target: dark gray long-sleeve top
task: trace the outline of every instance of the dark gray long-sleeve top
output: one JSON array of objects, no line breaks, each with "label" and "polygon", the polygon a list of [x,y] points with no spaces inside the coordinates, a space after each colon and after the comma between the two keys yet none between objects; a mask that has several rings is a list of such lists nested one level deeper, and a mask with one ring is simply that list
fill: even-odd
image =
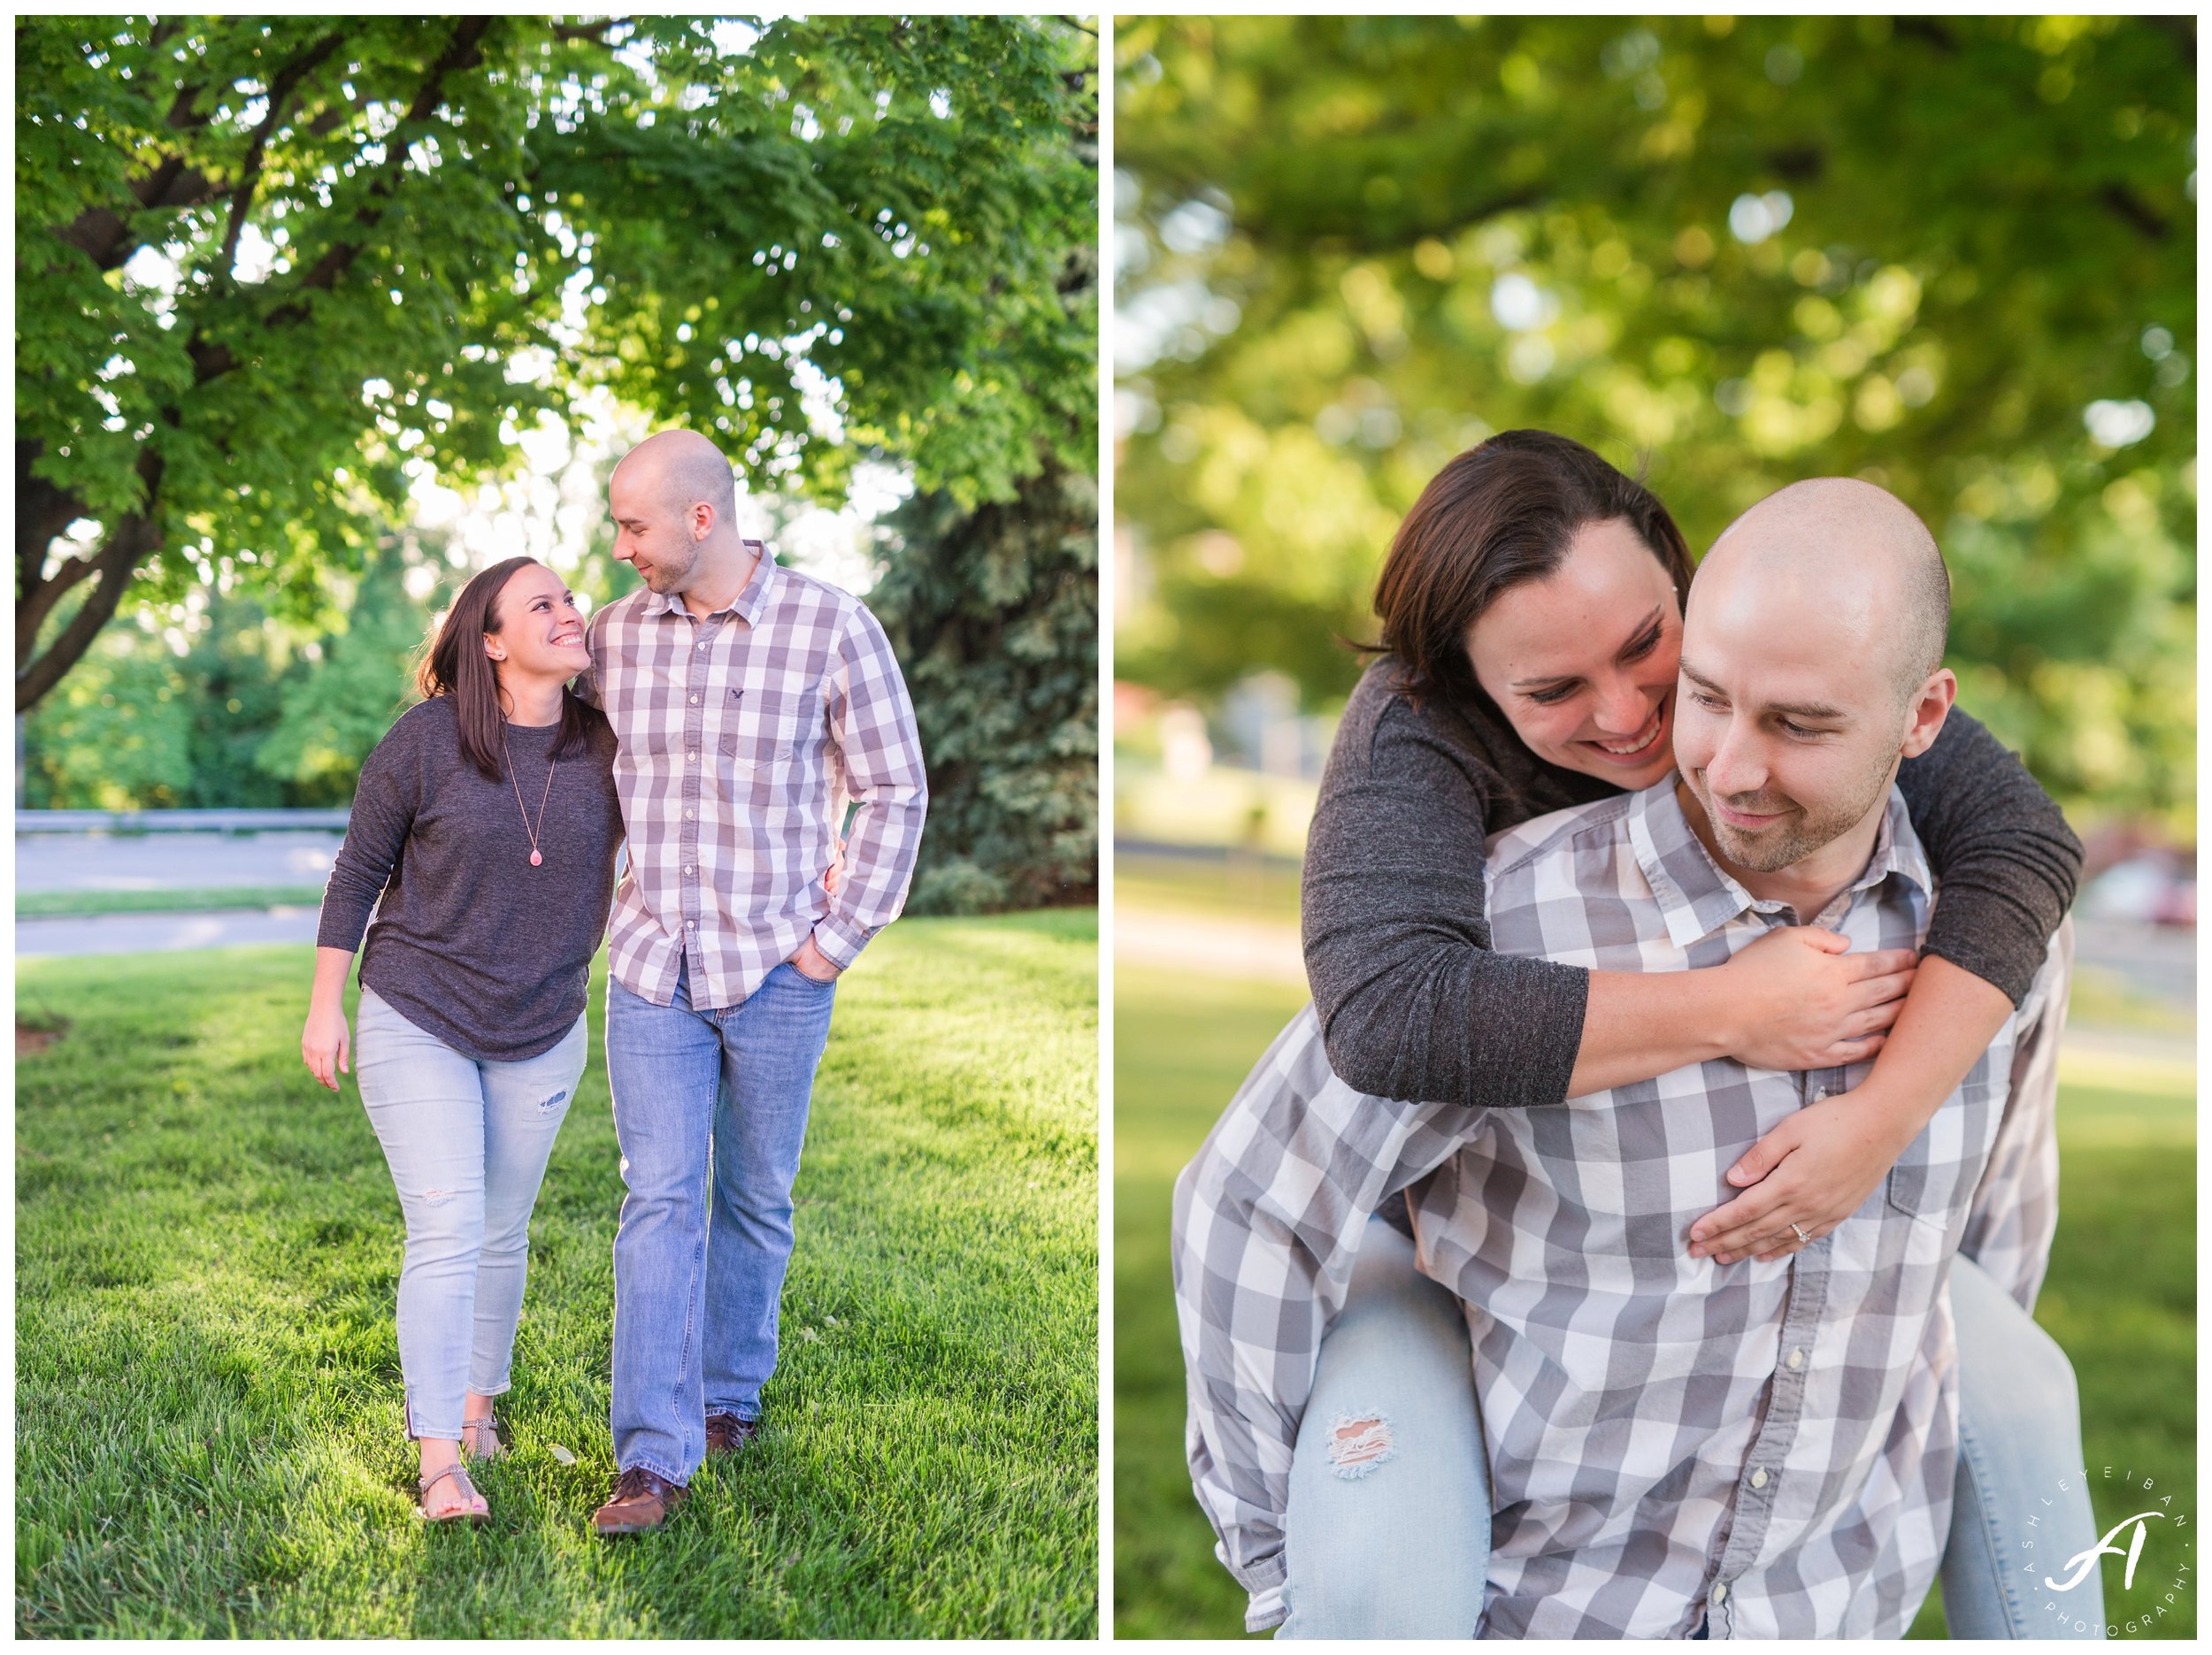
[{"label": "dark gray long-sleeve top", "polygon": [[[542,1054],[564,1038],[586,1006],[589,963],[606,930],[623,825],[611,775],[617,741],[603,717],[593,714],[586,751],[547,769],[558,727],[507,726],[514,776],[490,783],[461,752],[451,701],[440,695],[405,711],[364,763],[343,842],[326,885],[319,925],[318,946],[363,951],[358,977],[409,1021],[477,1061],[515,1062]],[[533,867],[525,803],[543,860]]]},{"label": "dark gray long-sleeve top", "polygon": [[[1536,816],[1617,793],[1610,784],[1537,759],[1494,708],[1408,698],[1398,663],[1386,656],[1370,667],[1350,699],[1325,770],[1303,865],[1302,917],[1305,963],[1332,1069],[1347,1084],[1375,1096],[1494,1108],[1563,1103],[1581,1041],[1590,974],[1583,968],[1492,953],[1485,905],[1486,838]],[[2083,850],[2057,808],[2009,749],[1955,708],[1932,748],[1901,766],[1898,781],[1942,890],[1924,946],[2022,1001],[2074,896]]]}]

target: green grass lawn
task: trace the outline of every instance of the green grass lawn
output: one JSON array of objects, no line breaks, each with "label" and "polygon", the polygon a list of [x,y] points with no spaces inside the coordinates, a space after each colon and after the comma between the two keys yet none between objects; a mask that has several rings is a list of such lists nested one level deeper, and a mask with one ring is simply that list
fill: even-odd
[{"label": "green grass lawn", "polygon": [[1097,1630],[1096,913],[1071,910],[972,921],[903,920],[874,942],[841,985],[797,1190],[797,1247],[784,1297],[782,1365],[767,1389],[763,1437],[695,1479],[692,1501],[660,1534],[603,1543],[587,1527],[613,1475],[608,1421],[612,1243],[621,1192],[601,1046],[603,960],[593,973],[592,1061],[557,1147],[533,1225],[532,1276],[507,1410],[518,1452],[478,1475],[495,1517],[483,1531],[425,1527],[414,1516],[392,1312],[403,1237],[396,1197],[355,1092],[335,1099],[308,1077],[297,1053],[312,950],[290,947],[25,962],[18,1015],[66,1032],[17,1070],[17,1625],[19,1636],[1094,1636]]},{"label": "green grass lawn", "polygon": [[[1168,1238],[1171,1186],[1252,1064],[1305,997],[1298,989],[1120,967],[1115,975],[1115,1630],[1124,1637],[1240,1636],[1244,1595],[1211,1556],[1213,1536],[1191,1493],[1183,1452],[1184,1379],[1171,1290]],[[2069,1352],[2079,1377],[2093,1503],[2106,1527],[2144,1507],[2117,1488],[2127,1469],[2176,1491],[2196,1525],[2194,1076],[2177,1066],[2121,1068],[2107,1084],[2062,1084],[2063,1215],[2037,1317]],[[2154,1602],[2148,1554],[2131,1598],[2122,1592],[2119,1561],[2104,1564],[2108,1620]],[[2189,1638],[2195,1631],[2193,1586],[2150,1631],[2137,1636]],[[1940,1605],[1932,1600],[1913,1629],[1914,1636],[1942,1636]]]},{"label": "green grass lawn", "polygon": [[281,886],[231,886],[146,891],[61,891],[18,893],[15,913],[19,918],[257,908],[288,906],[319,908],[324,893],[320,885],[288,885]]}]

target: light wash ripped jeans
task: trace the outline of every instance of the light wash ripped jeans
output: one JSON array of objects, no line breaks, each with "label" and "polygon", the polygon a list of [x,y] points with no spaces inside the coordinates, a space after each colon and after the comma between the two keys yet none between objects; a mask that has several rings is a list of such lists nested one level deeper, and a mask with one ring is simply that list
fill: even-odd
[{"label": "light wash ripped jeans", "polygon": [[[1480,1616],[1490,1544],[1491,1492],[1463,1312],[1452,1294],[1416,1270],[1411,1242],[1379,1217],[1363,1236],[1345,1307],[1323,1343],[1294,1456],[1286,1518],[1286,1619],[1276,1636],[1286,1638],[1470,1637]],[[2084,1479],[2077,1388],[2070,1364],[2055,1342],[1975,1263],[1956,1256],[1949,1278],[1960,1352],[1962,1444],[1952,1522],[1940,1575],[1949,1636],[1960,1639],[2102,1638],[2102,1595],[2094,1571],[2069,1597],[2070,1619],[2050,1616],[2032,1573],[2004,1560],[2021,1557],[2030,1516],[2038,1513],[2035,1557],[2069,1559],[2097,1544]],[[2043,1504],[2061,1486],[2070,1491],[2054,1507]]]},{"label": "light wash ripped jeans", "polygon": [[406,1220],[406,1244],[397,1296],[397,1330],[409,1437],[459,1441],[467,1391],[495,1396],[510,1389],[511,1353],[526,1280],[528,1222],[552,1147],[586,1064],[588,1030],[582,1015],[557,1046],[536,1058],[509,1063],[477,1061],[412,1023],[365,985],[357,1014],[356,1071],[366,1112],[383,1149]]}]

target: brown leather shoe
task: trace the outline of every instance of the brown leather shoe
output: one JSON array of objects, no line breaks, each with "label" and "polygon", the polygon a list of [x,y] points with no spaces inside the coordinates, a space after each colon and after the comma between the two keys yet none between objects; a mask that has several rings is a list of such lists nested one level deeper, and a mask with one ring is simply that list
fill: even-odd
[{"label": "brown leather shoe", "polygon": [[759,1429],[758,1420],[746,1420],[731,1414],[710,1414],[705,1420],[706,1453],[710,1456],[726,1454],[742,1447],[756,1437]]},{"label": "brown leather shoe", "polygon": [[645,1532],[657,1529],[680,1506],[687,1491],[682,1485],[671,1483],[643,1467],[633,1467],[621,1472],[609,1501],[595,1511],[592,1520],[595,1532],[603,1537]]}]

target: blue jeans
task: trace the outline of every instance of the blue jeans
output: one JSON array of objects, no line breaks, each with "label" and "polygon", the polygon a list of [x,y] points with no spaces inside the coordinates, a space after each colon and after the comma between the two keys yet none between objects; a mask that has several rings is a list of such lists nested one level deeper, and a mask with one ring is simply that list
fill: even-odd
[{"label": "blue jeans", "polygon": [[537,1057],[517,1062],[479,1062],[413,1024],[365,985],[357,1008],[356,1069],[364,1105],[387,1158],[405,1220],[406,1241],[397,1293],[397,1333],[410,1437],[459,1440],[466,1392],[497,1395],[510,1388],[512,1348],[526,1280],[528,1222],[553,1145],[587,1061],[588,1030],[581,1015],[558,1045]]},{"label": "blue jeans", "polygon": [[[1469,1637],[1479,1619],[1490,1546],[1491,1492],[1463,1310],[1450,1292],[1415,1271],[1411,1243],[1379,1218],[1363,1237],[1344,1310],[1325,1340],[1294,1451],[1286,1517],[1286,1616],[1278,1637]],[[1950,1282],[1961,1355],[1961,1459],[1941,1580],[1949,1634],[1955,1638],[2102,1637],[2102,1600],[2094,1573],[2065,1598],[2066,1621],[2047,1611],[2042,1575],[2065,1576],[2067,1560],[2097,1540],[2086,1493],[2074,1375],[2062,1351],[1984,1271],[1962,1256],[1954,1259]],[[2032,1536],[2033,1567],[2017,1562]]]},{"label": "blue jeans", "polygon": [[2093,1569],[2069,1593],[2054,1593],[2042,1582],[2070,1575],[2069,1559],[2096,1543],[2098,1530],[2087,1494],[2075,1374],[2062,1350],[1993,1280],[1962,1255],[1954,1259],[1949,1284],[1960,1353],[1960,1464],[1941,1577],[1947,1622],[1954,1638],[2103,1639],[2106,1631],[2100,1569]]},{"label": "blue jeans", "polygon": [[835,988],[780,964],[748,1000],[733,1008],[699,1010],[689,1003],[687,970],[680,971],[671,1006],[658,1008],[614,982],[609,985],[606,1048],[626,1194],[614,1249],[615,1311],[611,1421],[618,1467],[642,1467],[674,1483],[686,1484],[703,1457],[705,1416],[712,1412],[758,1418],[761,1390],[776,1366],[780,1294],[793,1244],[791,1193],[798,1170],[813,1078],[826,1040]]}]

